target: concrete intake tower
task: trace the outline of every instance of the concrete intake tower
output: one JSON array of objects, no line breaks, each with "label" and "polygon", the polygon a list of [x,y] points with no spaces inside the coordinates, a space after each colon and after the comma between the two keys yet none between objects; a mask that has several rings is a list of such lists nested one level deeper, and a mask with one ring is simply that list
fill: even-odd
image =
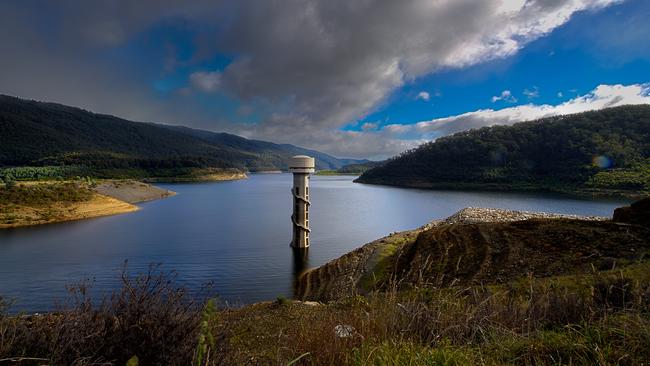
[{"label": "concrete intake tower", "polygon": [[291,246],[295,248],[308,248],[310,244],[309,237],[310,232],[309,225],[309,210],[310,202],[309,187],[310,173],[315,172],[315,158],[303,155],[299,155],[291,158],[289,164],[289,171],[293,173],[293,186],[292,190],[293,200],[293,213],[291,217],[293,228],[293,236]]}]

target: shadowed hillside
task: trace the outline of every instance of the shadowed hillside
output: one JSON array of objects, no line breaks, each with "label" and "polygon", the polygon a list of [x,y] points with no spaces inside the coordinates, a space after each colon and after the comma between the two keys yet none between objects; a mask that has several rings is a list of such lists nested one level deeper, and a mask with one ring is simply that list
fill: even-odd
[{"label": "shadowed hillside", "polygon": [[648,213],[642,208],[647,206],[649,199],[631,206],[640,208],[615,221],[598,218],[586,218],[538,213],[530,213],[489,209],[466,209],[443,221],[433,222],[416,230],[396,233],[368,244],[320,267],[306,272],[296,282],[296,296],[302,299],[326,301],[375,290],[385,290],[397,284],[400,288],[466,286],[504,283],[528,276],[540,278],[618,268],[639,260],[647,260],[650,253],[650,227],[638,224],[637,219]]},{"label": "shadowed hillside", "polygon": [[294,146],[247,139],[235,135],[197,130],[183,127],[133,122],[112,116],[93,113],[80,109],[57,104],[31,101],[0,95],[0,166],[53,166],[64,165],[83,166],[101,170],[114,169],[155,170],[193,168],[236,168],[242,170],[285,170],[288,157],[298,154],[308,154],[316,157],[317,169],[336,169],[346,164],[365,162],[364,160],[340,159],[323,153]]},{"label": "shadowed hillside", "polygon": [[381,165],[366,171],[356,182],[427,188],[463,189],[528,190],[546,190],[566,192],[605,193],[641,193],[650,191],[650,105],[619,107],[570,115],[545,118],[535,121],[518,123],[511,126],[494,126],[459,133],[429,142],[393,158]]},{"label": "shadowed hillside", "polygon": [[421,233],[412,245],[408,246],[398,258],[392,275],[404,284],[414,284],[439,287],[503,283],[527,275],[532,275],[539,278],[572,273],[588,272],[595,268],[600,270],[609,269],[642,258],[650,249],[650,229],[611,222],[559,219],[532,219],[523,221],[504,223],[485,223],[444,225]]}]

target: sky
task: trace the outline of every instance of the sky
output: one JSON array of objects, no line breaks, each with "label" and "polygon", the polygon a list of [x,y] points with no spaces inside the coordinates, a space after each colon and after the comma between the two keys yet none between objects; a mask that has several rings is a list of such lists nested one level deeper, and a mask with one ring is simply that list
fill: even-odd
[{"label": "sky", "polygon": [[650,0],[255,0],[94,0],[9,0],[0,2],[0,93],[30,99],[61,103],[137,121],[165,123],[233,133],[250,138],[297,145],[344,157],[383,159],[433,139],[467,129],[629,104],[650,104]]}]

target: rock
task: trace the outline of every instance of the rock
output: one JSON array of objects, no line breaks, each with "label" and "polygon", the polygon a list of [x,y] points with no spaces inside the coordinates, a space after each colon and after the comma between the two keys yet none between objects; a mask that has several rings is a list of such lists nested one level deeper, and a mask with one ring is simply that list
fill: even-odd
[{"label": "rock", "polygon": [[509,222],[533,219],[561,218],[568,219],[576,219],[594,221],[602,221],[608,219],[604,217],[592,216],[566,215],[543,212],[537,212],[519,211],[488,208],[481,208],[469,207],[461,210],[444,220],[430,223],[432,228],[441,224],[470,223],[493,222]]},{"label": "rock", "polygon": [[613,216],[613,221],[618,222],[639,225],[646,226],[650,226],[650,197],[635,202],[628,206],[622,207],[615,209]]},{"label": "rock", "polygon": [[350,325],[338,324],[340,325],[335,326],[334,331],[335,335],[340,338],[349,338],[353,336],[355,329]]}]

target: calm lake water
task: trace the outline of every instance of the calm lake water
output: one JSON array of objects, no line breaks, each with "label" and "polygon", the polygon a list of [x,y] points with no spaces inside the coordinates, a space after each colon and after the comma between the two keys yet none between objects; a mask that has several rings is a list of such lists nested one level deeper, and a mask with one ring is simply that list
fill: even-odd
[{"label": "calm lake water", "polygon": [[355,184],[350,176],[313,176],[311,182],[311,245],[306,263],[295,263],[289,244],[291,237],[291,174],[258,174],[241,181],[193,184],[160,184],[165,188],[175,191],[179,194],[167,199],[140,204],[141,210],[133,213],[73,222],[0,231],[0,295],[16,301],[12,311],[38,312],[52,309],[66,294],[65,286],[87,278],[94,278],[94,294],[98,295],[118,286],[123,261],[128,260],[130,272],[146,271],[150,263],[162,263],[162,269],[178,270],[180,281],[195,290],[211,280],[220,299],[237,304],[273,299],[278,295],[291,296],[294,276],[301,266],[310,267],[318,266],[368,242],[393,232],[416,228],[431,220],[446,217],[465,207],[487,207],[572,214],[610,216],[614,208],[629,203],[622,200],[606,200],[592,201],[536,194],[497,193],[419,190]]}]

